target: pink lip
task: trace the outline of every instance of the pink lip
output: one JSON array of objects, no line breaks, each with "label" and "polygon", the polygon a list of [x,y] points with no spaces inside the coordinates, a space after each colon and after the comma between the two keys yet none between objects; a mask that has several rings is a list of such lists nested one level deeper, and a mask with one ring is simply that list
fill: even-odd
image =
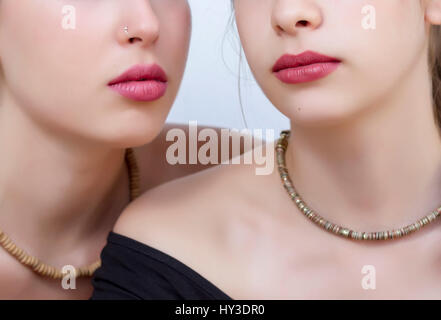
[{"label": "pink lip", "polygon": [[290,55],[286,54],[279,58],[273,67],[272,70],[277,78],[284,83],[293,84],[309,82],[317,80],[325,77],[337,69],[341,62],[340,60],[311,51],[306,51],[298,55]]},{"label": "pink lip", "polygon": [[116,78],[108,83],[108,86],[113,90],[125,97],[137,101],[152,101],[157,100],[163,96],[167,89],[167,84],[168,80],[165,72],[159,65],[155,64],[147,65],[140,64],[132,67]]}]

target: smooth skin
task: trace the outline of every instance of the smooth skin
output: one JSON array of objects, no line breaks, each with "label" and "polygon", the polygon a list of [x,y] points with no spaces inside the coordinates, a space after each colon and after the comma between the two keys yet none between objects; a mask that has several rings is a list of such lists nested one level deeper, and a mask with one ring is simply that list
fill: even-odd
[{"label": "smooth skin", "polygon": [[[388,0],[348,0],[330,1],[308,0],[234,0],[239,35],[248,61],[255,77],[264,92],[274,105],[290,119],[292,132],[286,157],[287,167],[296,188],[309,206],[330,221],[361,231],[378,231],[401,227],[414,222],[441,205],[441,144],[439,131],[434,121],[430,74],[428,68],[429,27],[441,24],[441,0]],[[327,232],[302,215],[283,188],[277,169],[267,176],[255,176],[255,165],[223,165],[157,187],[129,206],[118,220],[114,230],[165,252],[192,268],[234,299],[441,299],[441,220],[407,237],[395,241],[364,242],[345,239]],[[342,59],[340,67],[328,77],[309,83],[290,85],[282,83],[270,71],[277,58],[286,53],[298,54],[306,50],[312,50]],[[368,4],[374,6],[377,13],[377,30],[369,31],[361,29],[362,7]],[[365,290],[362,285],[364,266],[374,266],[376,290]],[[175,201],[165,201],[172,195]]]},{"label": "smooth skin", "polygon": [[[164,124],[178,91],[185,67],[191,31],[190,9],[186,0],[131,0],[129,6],[127,1],[113,0],[48,1],[44,0],[1,0],[0,5],[0,150],[0,228],[22,249],[46,263],[60,268],[65,265],[84,266],[96,261],[117,218],[129,202],[128,174],[124,160],[124,148],[133,147],[140,167],[142,192],[167,181],[209,167],[201,165],[172,166],[164,159],[168,144],[165,137],[169,129],[177,127],[187,129],[184,125]],[[90,278],[77,279],[75,290],[63,290],[60,281],[40,277],[14,259],[0,247],[0,299],[88,299],[93,291]],[[124,98],[108,88],[107,83],[135,64],[155,62],[162,66],[169,78],[168,90],[161,99],[151,102],[137,102]],[[76,30],[62,29],[63,6],[73,4],[76,10]],[[123,31],[126,24],[129,28],[129,36]]]}]

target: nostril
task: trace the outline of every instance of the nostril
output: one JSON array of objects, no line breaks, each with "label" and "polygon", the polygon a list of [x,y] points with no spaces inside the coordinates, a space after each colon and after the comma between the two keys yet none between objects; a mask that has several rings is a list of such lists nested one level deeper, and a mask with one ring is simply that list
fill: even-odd
[{"label": "nostril", "polygon": [[135,43],[133,42],[141,41],[142,43],[142,39],[138,37],[131,37],[129,40],[130,43]]},{"label": "nostril", "polygon": [[305,20],[301,20],[297,22],[296,26],[304,26],[302,27],[308,26],[309,22]]}]

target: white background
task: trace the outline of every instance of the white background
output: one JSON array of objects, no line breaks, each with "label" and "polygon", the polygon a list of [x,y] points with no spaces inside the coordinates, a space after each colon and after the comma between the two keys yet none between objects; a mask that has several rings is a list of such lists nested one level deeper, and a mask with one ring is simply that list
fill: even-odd
[{"label": "white background", "polygon": [[[189,0],[192,11],[193,23],[193,31],[188,64],[182,85],[175,104],[168,118],[168,122],[183,123],[188,125],[188,121],[196,120],[199,125],[205,125],[239,129],[245,128],[240,105],[238,85],[239,81],[239,43],[236,28],[228,22],[231,15],[230,0]],[[242,103],[248,129],[275,129],[278,137],[278,131],[289,127],[288,119],[276,110],[263,94],[257,85],[244,59],[243,60],[240,77],[241,81]]]}]

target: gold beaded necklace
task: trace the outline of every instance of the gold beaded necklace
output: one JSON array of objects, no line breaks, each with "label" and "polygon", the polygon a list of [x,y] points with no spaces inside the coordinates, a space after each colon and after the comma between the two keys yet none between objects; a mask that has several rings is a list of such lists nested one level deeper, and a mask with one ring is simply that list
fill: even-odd
[{"label": "gold beaded necklace", "polygon": [[362,232],[353,230],[333,223],[328,221],[318,214],[308,206],[298,193],[293,184],[289,176],[285,161],[285,153],[288,146],[288,139],[290,135],[290,130],[281,131],[281,135],[276,145],[276,149],[278,168],[284,187],[293,201],[302,213],[316,224],[328,231],[342,237],[357,240],[384,240],[401,238],[414,232],[431,223],[441,216],[441,206],[414,223],[399,229],[375,232]]},{"label": "gold beaded necklace", "polygon": [[[59,269],[41,262],[39,259],[26,253],[23,249],[19,248],[0,228],[0,244],[4,249],[21,263],[32,270],[39,275],[56,279],[60,279],[64,276],[63,272]],[[133,149],[127,148],[125,154],[125,162],[128,170],[129,180],[130,201],[132,201],[139,196],[140,191],[139,187],[140,183],[139,170]],[[89,277],[101,266],[101,259],[89,265],[75,269],[75,278],[84,277]]]}]

